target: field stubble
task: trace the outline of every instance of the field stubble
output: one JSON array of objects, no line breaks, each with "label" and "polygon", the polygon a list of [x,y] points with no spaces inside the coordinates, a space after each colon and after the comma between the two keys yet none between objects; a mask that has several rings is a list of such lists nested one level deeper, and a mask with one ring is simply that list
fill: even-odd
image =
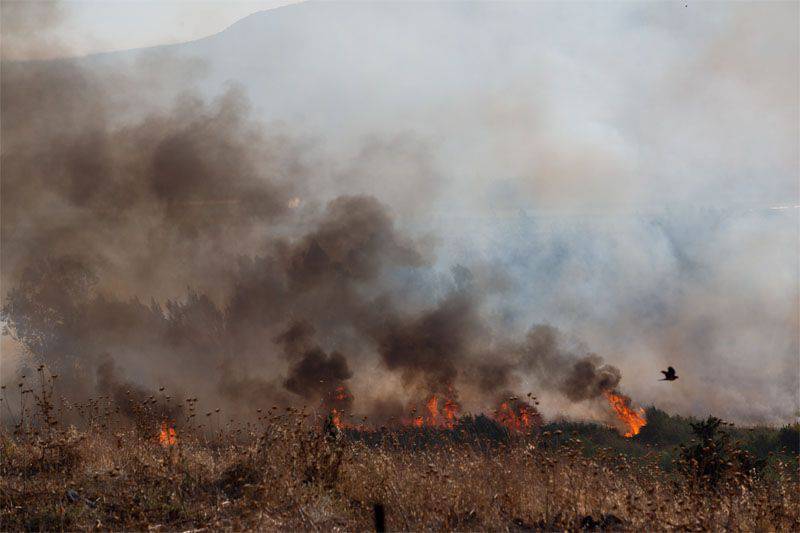
[{"label": "field stubble", "polygon": [[72,408],[82,413],[84,430],[61,426],[59,414],[44,394],[38,400],[38,413],[5,428],[0,439],[0,530],[189,530],[193,529],[372,530],[377,506],[384,512],[387,530],[743,530],[800,530],[800,504],[797,456],[771,461],[768,469],[758,473],[729,464],[724,476],[712,485],[705,479],[663,469],[655,451],[636,458],[601,446],[588,450],[577,434],[541,432],[492,439],[466,435],[468,425],[452,431],[424,428],[379,429],[367,440],[300,411],[271,409],[255,422],[239,426],[215,424],[215,413],[206,413],[207,428],[193,422],[178,428],[175,444],[159,443],[160,421],[151,409],[138,411],[127,423],[113,422],[114,411],[95,404]]}]

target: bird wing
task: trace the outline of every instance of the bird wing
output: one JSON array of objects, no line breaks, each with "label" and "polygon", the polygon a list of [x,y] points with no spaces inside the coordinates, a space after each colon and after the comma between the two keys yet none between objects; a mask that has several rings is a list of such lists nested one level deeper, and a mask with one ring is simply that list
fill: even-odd
[{"label": "bird wing", "polygon": [[670,375],[668,371],[662,371],[664,370],[660,371],[665,377]]},{"label": "bird wing", "polygon": [[673,367],[669,366],[667,370],[668,370],[669,374],[670,374],[674,375],[676,371],[675,370]]}]

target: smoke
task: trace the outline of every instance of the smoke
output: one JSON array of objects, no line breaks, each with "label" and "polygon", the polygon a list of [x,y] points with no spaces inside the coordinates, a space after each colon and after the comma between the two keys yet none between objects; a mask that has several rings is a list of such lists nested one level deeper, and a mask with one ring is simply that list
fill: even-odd
[{"label": "smoke", "polygon": [[445,298],[436,308],[409,318],[388,317],[371,332],[383,361],[388,369],[399,371],[407,385],[418,385],[431,392],[444,392],[453,386],[461,364],[465,364],[472,336],[480,325],[473,306],[466,295],[457,293]]},{"label": "smoke", "polygon": [[[298,180],[300,163],[279,138],[265,139],[262,132],[247,119],[246,99],[233,89],[208,106],[193,96],[182,96],[170,111],[149,113],[135,124],[114,125],[113,104],[106,96],[109,90],[78,66],[60,63],[4,64],[2,102],[4,114],[3,188],[7,201],[3,211],[4,274],[6,283],[41,255],[79,254],[105,270],[117,272],[115,289],[130,294],[173,294],[177,282],[207,288],[209,278],[217,285],[228,276],[240,247],[254,245],[259,224],[274,223],[287,213],[293,180]],[[32,211],[50,216],[31,217]]]},{"label": "smoke", "polygon": [[329,355],[318,349],[312,349],[303,355],[302,359],[293,364],[284,385],[290,391],[305,397],[320,397],[328,388],[326,381],[340,383],[352,376],[346,360],[342,354],[334,352]]},{"label": "smoke", "polygon": [[604,362],[602,357],[592,353],[581,353],[570,350],[560,332],[554,327],[547,325],[539,325],[532,328],[527,335],[526,342],[518,348],[519,354],[519,363],[527,372],[544,377],[541,385],[557,390],[574,402],[598,397],[603,393],[615,389],[619,384],[622,376],[619,369]]},{"label": "smoke", "polygon": [[413,266],[421,264],[421,255],[394,230],[393,223],[384,206],[372,197],[340,197],[329,203],[325,216],[317,230],[307,235],[291,250],[289,259],[290,282],[294,290],[303,291],[320,285],[341,286],[356,281],[371,281],[375,279],[384,264],[392,264]]},{"label": "smoke", "polygon": [[67,12],[63,3],[56,1],[27,2],[20,0],[10,0],[3,3],[0,19],[0,30],[2,34],[3,45],[0,53],[2,60],[37,59],[48,57],[55,50],[64,50],[64,43],[57,31],[65,20]]},{"label": "smoke", "polygon": [[[797,31],[779,32],[781,40],[766,39],[762,27],[785,27],[783,7],[704,7],[686,30],[682,17],[663,6],[616,8],[596,18],[586,6],[511,5],[339,6],[336,15],[349,32],[310,21],[265,36],[276,39],[310,34],[308,46],[288,49],[270,83],[247,84],[251,70],[221,76],[218,64],[169,49],[143,52],[134,60],[10,61],[18,57],[62,57],[55,31],[62,5],[26,3],[3,8],[1,245],[4,325],[29,356],[60,372],[63,391],[79,398],[97,393],[144,402],[160,386],[236,412],[271,403],[337,406],[383,418],[407,414],[407,407],[437,393],[473,411],[487,411],[511,393],[539,393],[546,414],[592,415],[594,400],[622,387],[638,401],[689,414],[716,414],[745,421],[784,421],[797,409],[797,212],[764,210],[764,206],[796,203],[796,141],[797,77],[790,50]],[[395,44],[399,13],[420,18],[417,43]],[[328,66],[328,41],[365,60]],[[667,364],[677,368],[682,380],[671,385],[654,384]],[[225,52],[226,32],[198,45]],[[455,53],[464,41],[486,44],[486,52]],[[334,8],[323,3],[290,7],[301,21],[306,10]],[[4,352],[3,382],[13,379],[14,369]],[[566,14],[557,28],[541,22]],[[216,75],[227,81],[223,90],[210,84]],[[369,37],[362,28],[386,28]]]},{"label": "smoke", "polygon": [[108,358],[103,358],[97,367],[96,381],[97,385],[96,392],[103,398],[107,399],[117,412],[142,424],[143,430],[148,431],[152,429],[146,426],[154,418],[164,420],[179,420],[185,412],[182,405],[174,403],[165,404],[156,400],[155,395],[148,395],[147,391],[131,382],[120,380],[117,374],[117,369],[113,361]]},{"label": "smoke", "polygon": [[341,353],[335,352],[327,354],[318,346],[312,345],[313,329],[308,323],[296,322],[277,338],[278,342],[283,345],[286,357],[292,363],[287,377],[284,383],[286,389],[308,399],[319,399],[341,387],[352,375],[346,359]]}]

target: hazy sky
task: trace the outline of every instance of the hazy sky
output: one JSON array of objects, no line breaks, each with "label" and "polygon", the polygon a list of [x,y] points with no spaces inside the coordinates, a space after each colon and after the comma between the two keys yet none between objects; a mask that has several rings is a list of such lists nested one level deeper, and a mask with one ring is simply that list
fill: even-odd
[{"label": "hazy sky", "polygon": [[[62,54],[65,49],[71,56],[189,41],[216,33],[251,13],[293,3],[299,0],[260,0],[256,1],[220,0],[71,0],[59,2],[59,19],[53,28],[54,38],[59,40],[59,47],[50,47],[50,52],[57,50]],[[26,17],[37,17],[52,16],[52,2],[25,0],[36,1],[42,8],[37,16],[37,10],[17,10]],[[42,49],[20,51],[15,59],[42,58]],[[3,0],[2,5],[4,19],[13,13],[20,2]]]}]

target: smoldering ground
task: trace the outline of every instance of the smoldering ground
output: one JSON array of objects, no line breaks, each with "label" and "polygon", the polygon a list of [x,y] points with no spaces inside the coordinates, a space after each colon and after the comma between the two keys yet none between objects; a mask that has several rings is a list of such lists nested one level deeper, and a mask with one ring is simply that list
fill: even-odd
[{"label": "smoldering ground", "polygon": [[[174,393],[200,397],[232,409],[255,402],[317,405],[342,385],[353,393],[353,411],[394,414],[431,393],[449,393],[471,411],[491,409],[501,395],[531,391],[549,394],[550,412],[586,405],[605,390],[620,386],[642,401],[693,414],[715,413],[742,420],[786,420],[795,410],[797,286],[793,213],[736,210],[636,211],[661,199],[718,198],[719,190],[751,191],[736,168],[748,168],[767,176],[767,200],[784,191],[791,155],[782,136],[768,149],[756,142],[752,159],[722,157],[723,150],[708,150],[703,138],[739,148],[697,109],[709,95],[695,90],[676,98],[666,81],[642,98],[626,90],[621,98],[601,82],[586,117],[572,117],[570,99],[555,90],[566,81],[537,85],[535,102],[524,91],[533,82],[519,68],[529,48],[515,44],[507,75],[488,89],[456,94],[450,103],[430,111],[421,91],[421,137],[395,131],[391,119],[372,109],[369,123],[386,125],[352,154],[329,151],[290,125],[257,121],[245,88],[233,87],[214,99],[190,89],[205,67],[159,50],[145,57],[137,74],[79,61],[2,62],[2,275],[6,326],[32,354],[60,371],[71,394],[92,394],[111,380],[144,390],[166,384]],[[772,117],[775,98],[793,93],[775,68],[756,86],[740,85],[741,71],[759,56],[732,60],[718,44],[739,31],[758,41],[762,33],[744,23],[713,19],[711,38],[690,66],[713,86],[729,88],[726,101],[708,103],[736,131],[759,110]],[[639,108],[672,109],[658,124],[692,111],[683,136],[667,138],[662,128],[641,128]],[[493,203],[508,197],[527,199],[534,209],[510,217],[501,209],[500,224],[485,217]],[[683,369],[678,395],[649,386],[668,363]],[[154,72],[170,73],[183,87],[165,101],[153,98],[152,79],[170,85]],[[308,326],[298,345],[287,344],[285,335],[298,323]],[[402,186],[406,166],[427,187]],[[769,353],[763,375],[752,372],[757,354]],[[686,71],[677,59],[665,77],[680,80]],[[562,73],[558,54],[542,67]],[[598,210],[593,203],[611,198],[620,205]],[[622,79],[637,59],[622,56]],[[669,20],[657,20],[659,47]],[[476,213],[475,218],[458,218],[454,206]],[[4,363],[3,380],[15,380],[16,372]],[[608,116],[619,116],[612,136],[607,127]],[[455,33],[472,29],[460,16]],[[487,177],[463,179],[464,168]],[[114,373],[94,372],[109,360]],[[760,132],[767,126],[751,120],[748,127]],[[687,153],[687,158],[667,159],[668,153]],[[646,71],[645,85],[660,78]],[[609,110],[604,102],[629,102]],[[574,187],[586,177],[592,187]]]}]

